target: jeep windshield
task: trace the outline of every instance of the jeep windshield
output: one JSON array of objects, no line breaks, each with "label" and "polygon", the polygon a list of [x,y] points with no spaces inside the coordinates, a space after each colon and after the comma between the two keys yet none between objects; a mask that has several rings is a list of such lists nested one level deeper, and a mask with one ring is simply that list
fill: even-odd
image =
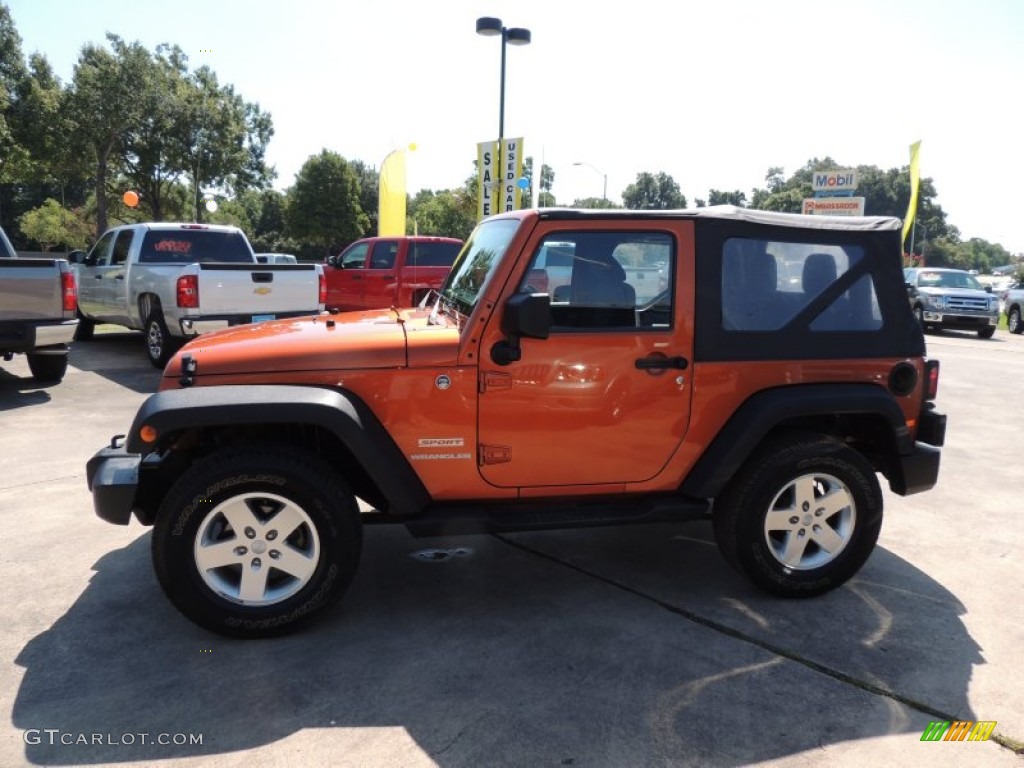
[{"label": "jeep windshield", "polygon": [[[463,318],[469,316],[483,292],[495,268],[503,256],[520,223],[518,219],[499,219],[482,223],[474,231],[453,265],[441,291],[440,299],[434,310],[434,314],[440,311],[457,313]],[[461,322],[460,317],[453,317],[457,322]]]}]

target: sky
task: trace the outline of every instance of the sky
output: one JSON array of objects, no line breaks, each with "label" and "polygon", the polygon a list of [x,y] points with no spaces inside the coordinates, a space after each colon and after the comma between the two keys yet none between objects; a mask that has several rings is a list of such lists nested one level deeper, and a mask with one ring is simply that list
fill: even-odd
[{"label": "sky", "polygon": [[506,48],[505,135],[524,139],[525,154],[552,167],[557,203],[601,196],[607,179],[608,197],[621,204],[621,193],[642,171],[672,175],[691,206],[711,189],[751,191],[763,186],[767,169],[782,166],[787,177],[813,158],[833,157],[841,166],[873,165],[886,169],[908,165],[910,144],[920,139],[920,175],[934,180],[938,201],[963,238],[979,237],[1024,254],[1024,220],[1015,201],[1024,180],[1020,92],[1024,77],[1024,4],[1016,0],[860,0],[850,3],[779,0],[583,2],[579,0],[372,0],[174,0],[0,0],[8,5],[26,53],[44,52],[62,82],[69,82],[82,45],[103,42],[108,31],[152,49],[163,41],[181,46],[192,69],[205,65],[272,116],[275,131],[265,158],[278,171],[274,187],[287,188],[304,161],[326,148],[378,168],[389,152],[416,144],[407,157],[409,191],[458,188],[474,171],[477,143],[498,138],[501,41],[475,34],[475,19],[487,15],[532,32],[532,42]]}]

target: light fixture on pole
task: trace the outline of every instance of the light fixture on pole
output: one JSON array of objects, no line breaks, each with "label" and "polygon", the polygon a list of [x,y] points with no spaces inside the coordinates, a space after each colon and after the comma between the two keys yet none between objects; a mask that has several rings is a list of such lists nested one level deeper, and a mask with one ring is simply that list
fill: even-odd
[{"label": "light fixture on pole", "polygon": [[585,166],[598,173],[603,177],[603,191],[602,200],[607,201],[607,175],[594,166],[588,163],[579,161],[573,163],[574,166]]},{"label": "light fixture on pole", "polygon": [[506,66],[506,45],[528,45],[531,41],[531,34],[529,30],[524,28],[506,28],[500,19],[491,17],[481,17],[476,20],[476,30],[478,34],[485,36],[495,36],[500,35],[502,39],[501,52],[500,87],[499,126],[498,138],[500,142],[504,137],[505,78]]}]

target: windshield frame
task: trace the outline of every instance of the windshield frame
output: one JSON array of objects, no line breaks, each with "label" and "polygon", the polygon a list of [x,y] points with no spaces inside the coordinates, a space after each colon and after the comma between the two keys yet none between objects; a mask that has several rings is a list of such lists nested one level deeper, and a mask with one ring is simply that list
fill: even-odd
[{"label": "windshield frame", "polygon": [[477,226],[456,258],[441,289],[438,303],[431,314],[435,314],[441,309],[451,309],[464,319],[470,316],[489,285],[509,246],[519,229],[521,222],[518,218],[500,218],[483,221]]}]

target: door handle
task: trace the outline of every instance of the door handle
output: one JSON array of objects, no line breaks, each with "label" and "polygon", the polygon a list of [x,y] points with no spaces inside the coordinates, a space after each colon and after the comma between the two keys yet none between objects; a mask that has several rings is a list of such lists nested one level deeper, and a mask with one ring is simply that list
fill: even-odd
[{"label": "door handle", "polygon": [[124,277],[124,275],[118,275],[114,278],[117,280],[121,280],[122,282],[125,278]]},{"label": "door handle", "polygon": [[668,357],[657,353],[644,358],[640,358],[635,361],[635,368],[642,370],[659,370],[672,369],[685,370],[688,366],[688,360],[682,356]]},{"label": "door handle", "polygon": [[99,280],[103,279],[103,275],[102,274],[98,274],[93,277],[97,280]]}]

